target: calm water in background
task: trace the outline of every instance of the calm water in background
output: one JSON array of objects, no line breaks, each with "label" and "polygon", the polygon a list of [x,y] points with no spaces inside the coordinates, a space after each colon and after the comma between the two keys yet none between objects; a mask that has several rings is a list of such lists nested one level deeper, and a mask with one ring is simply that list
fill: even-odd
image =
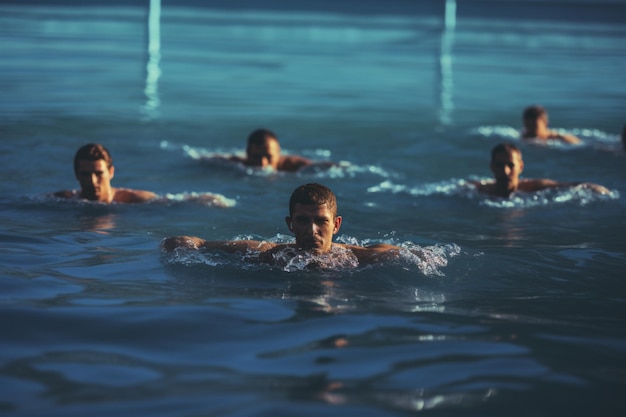
[{"label": "calm water in background", "polygon": [[[626,383],[625,262],[625,155],[618,146],[626,105],[626,30],[620,22],[626,14],[624,3],[514,2],[458,4],[455,30],[443,30],[443,5],[430,3],[424,10],[397,1],[386,10],[346,2],[341,10],[271,8],[260,10],[162,5],[158,43],[149,43],[147,7],[124,7],[0,6],[0,206],[0,410],[10,415],[152,415],[157,416],[238,415],[407,415],[420,411],[436,415],[623,415]],[[430,249],[426,264],[407,259],[377,267],[323,271],[271,269],[219,254],[162,256],[157,245],[164,236],[190,234],[212,239],[289,239],[283,220],[289,195],[295,186],[312,181],[325,183],[337,193],[344,221],[338,240],[418,245]],[[594,181],[613,190],[603,198],[580,190],[539,193],[507,202],[480,197],[458,185],[463,178],[488,178],[489,149],[503,139],[517,142],[522,108],[540,102],[550,111],[551,126],[581,135],[585,144],[571,148],[522,144],[528,177]],[[105,206],[49,200],[47,192],[76,187],[71,164],[75,149],[87,142],[102,142],[112,151],[116,166],[114,185],[154,190],[164,201],[138,206]],[[323,160],[346,161],[345,166],[323,172],[267,175],[201,161],[200,157],[222,152],[242,152],[247,134],[261,125],[276,130],[285,151]],[[220,209],[193,200],[203,193],[217,193],[235,203]]]}]

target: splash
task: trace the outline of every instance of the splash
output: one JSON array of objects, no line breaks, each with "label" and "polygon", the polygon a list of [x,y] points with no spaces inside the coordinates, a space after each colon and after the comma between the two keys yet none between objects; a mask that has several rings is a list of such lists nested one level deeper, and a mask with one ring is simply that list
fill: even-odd
[{"label": "splash", "polygon": [[[287,248],[272,254],[270,262],[266,259],[261,260],[260,252],[251,250],[244,253],[229,254],[219,251],[210,251],[194,248],[178,248],[169,253],[162,250],[162,259],[164,264],[169,265],[179,264],[184,266],[201,265],[207,265],[213,267],[231,266],[247,270],[264,270],[278,268],[285,272],[312,271],[358,272],[359,270],[380,267],[398,267],[408,270],[416,270],[428,276],[445,276],[440,268],[447,267],[450,258],[457,256],[462,252],[457,244],[445,244],[422,247],[412,242],[402,242],[388,241],[387,243],[398,246],[400,250],[395,258],[388,258],[383,262],[372,265],[361,265],[352,251],[344,246],[335,244],[329,253],[319,254]],[[355,238],[346,236],[338,237],[338,243],[365,246],[379,242],[367,240],[362,243]],[[284,240],[280,235],[275,239]]]},{"label": "splash", "polygon": [[341,236],[336,241],[350,245],[365,246],[372,245],[378,243],[385,243],[396,246],[400,248],[397,258],[391,260],[379,265],[389,266],[390,263],[393,266],[400,267],[406,270],[411,270],[416,268],[425,275],[430,276],[446,276],[440,269],[447,266],[450,259],[461,254],[461,247],[454,243],[446,244],[439,244],[428,246],[421,246],[409,241],[399,241],[396,239],[389,239],[382,242],[370,240],[359,240],[353,237]]},{"label": "splash", "polygon": [[[600,150],[615,151],[622,147],[620,134],[610,133],[598,129],[576,128],[569,129],[557,128],[551,128],[552,131],[563,134],[570,134],[576,136],[581,139],[581,144],[566,144],[559,140],[541,140],[527,139],[523,141],[526,143],[550,148],[565,149],[576,149],[589,147]],[[522,142],[520,129],[502,125],[496,125],[494,126],[480,126],[470,130],[470,134],[491,140],[491,139]]]},{"label": "splash", "polygon": [[[463,179],[452,179],[440,182],[425,184],[413,187],[402,184],[396,184],[390,181],[385,181],[375,186],[370,187],[366,190],[371,193],[377,193],[386,192],[394,194],[406,194],[418,197],[436,195],[462,197],[479,201],[479,205],[501,208],[523,208],[545,206],[551,206],[561,204],[573,204],[581,206],[585,206],[591,203],[600,201],[615,200],[619,198],[618,190],[612,190],[607,194],[600,194],[581,185],[563,188],[548,189],[527,193],[515,193],[507,199],[498,197],[489,196],[479,192],[473,184]],[[491,181],[491,177],[472,178],[478,181]]]},{"label": "splash", "polygon": [[321,254],[315,254],[301,251],[297,251],[292,248],[286,248],[273,255],[274,260],[277,265],[285,265],[281,268],[287,272],[310,270],[330,269],[337,270],[353,269],[359,266],[357,258],[351,251],[338,245],[333,245],[329,253]]},{"label": "splash", "polygon": [[177,248],[173,251],[168,253],[163,251],[162,254],[162,262],[166,265],[174,265],[178,264],[186,266],[199,265],[206,265],[214,267],[225,264],[224,263],[223,257],[216,253],[213,254],[199,251],[197,249],[183,248]]},{"label": "splash", "polygon": [[465,187],[469,186],[465,180],[453,179],[440,182],[424,184],[420,186],[411,187],[403,184],[396,184],[388,180],[381,183],[375,186],[369,187],[366,191],[373,193],[389,192],[393,194],[408,194],[414,196],[427,196],[439,194],[442,195],[455,195],[464,190]]},{"label": "splash", "polygon": [[[371,176],[385,178],[394,177],[391,173],[377,165],[358,165],[344,160],[332,161],[332,151],[325,149],[315,149],[313,150],[305,150],[301,153],[315,162],[297,171],[297,175],[322,179],[330,179],[353,178],[359,176]],[[245,151],[234,148],[221,148],[209,149],[184,145],[179,145],[163,140],[160,144],[160,148],[169,151],[181,152],[188,158],[216,167],[233,169],[247,175],[260,176],[267,176],[286,175],[286,172],[277,172],[270,168],[247,167],[239,163],[234,163],[228,159],[229,155],[245,158]],[[283,155],[291,155],[289,151],[283,150]]]},{"label": "splash", "polygon": [[470,132],[471,134],[480,136],[486,139],[513,140],[520,140],[520,130],[509,126],[499,125],[495,126],[481,126],[471,130]]},{"label": "splash", "polygon": [[209,207],[215,207],[228,208],[236,205],[236,201],[219,194],[205,192],[201,193],[194,192],[186,193],[169,194],[171,193],[166,194],[161,201],[168,203],[172,203],[191,202],[200,204]]},{"label": "splash", "polygon": [[442,276],[446,275],[439,269],[447,266],[450,258],[457,256],[461,253],[461,248],[455,244],[451,244],[437,245],[425,247],[420,247],[410,242],[408,242],[400,246],[404,249],[400,254],[400,259],[402,263],[408,266],[412,265],[416,265],[421,272],[429,276]]},{"label": "splash", "polygon": [[619,199],[619,191],[613,190],[608,194],[600,194],[582,186],[576,186],[562,189],[550,189],[538,191],[530,193],[515,193],[508,199],[498,198],[494,197],[481,199],[480,204],[488,207],[505,208],[525,208],[553,206],[563,204],[572,204],[580,206],[585,206],[598,201],[614,200]]}]

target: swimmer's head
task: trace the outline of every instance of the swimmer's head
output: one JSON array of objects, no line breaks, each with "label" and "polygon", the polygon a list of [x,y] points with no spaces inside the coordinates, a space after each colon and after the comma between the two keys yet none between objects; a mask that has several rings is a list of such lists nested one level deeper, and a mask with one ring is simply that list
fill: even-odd
[{"label": "swimmer's head", "polygon": [[546,127],[548,123],[548,115],[546,110],[542,106],[538,105],[533,105],[524,109],[522,116],[524,126],[528,131],[533,132],[538,131],[538,124],[544,124]]},{"label": "swimmer's head", "polygon": [[278,169],[281,152],[280,144],[276,136],[272,131],[265,129],[257,129],[250,134],[248,138],[246,152],[246,165],[258,167]]},{"label": "swimmer's head", "polygon": [[296,204],[309,205],[326,205],[335,218],[337,215],[337,203],[335,194],[327,187],[321,184],[315,183],[308,183],[300,186],[293,191],[289,201],[289,212],[292,216]]},{"label": "swimmer's head", "polygon": [[76,175],[78,176],[80,161],[93,161],[104,160],[106,167],[110,169],[113,165],[113,161],[109,151],[102,145],[90,143],[79,148],[75,155],[74,160],[74,170]]}]

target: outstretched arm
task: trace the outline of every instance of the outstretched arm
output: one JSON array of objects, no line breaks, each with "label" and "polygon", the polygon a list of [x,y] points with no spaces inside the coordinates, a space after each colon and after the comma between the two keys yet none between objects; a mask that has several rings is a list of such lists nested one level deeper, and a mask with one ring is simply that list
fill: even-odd
[{"label": "outstretched arm", "polygon": [[594,192],[601,194],[610,194],[611,191],[607,188],[601,185],[592,183],[584,182],[583,183],[573,184],[574,186],[583,188],[587,188],[593,191]]},{"label": "outstretched arm", "polygon": [[286,155],[281,157],[278,167],[278,170],[283,171],[294,172],[304,167],[312,165],[313,161],[304,157],[296,155]]},{"label": "outstretched arm", "polygon": [[522,191],[531,192],[551,188],[575,187],[586,188],[600,194],[610,194],[610,190],[601,185],[587,182],[559,182],[549,179],[527,179],[529,180],[520,181],[519,188]]},{"label": "outstretched arm", "polygon": [[549,139],[556,139],[569,144],[579,144],[582,142],[581,139],[576,136],[571,134],[561,133],[555,131],[551,131],[550,134]]},{"label": "outstretched arm", "polygon": [[[344,245],[351,250],[358,259],[360,264],[372,264],[388,260],[397,259],[400,255],[401,251],[406,250],[398,246],[382,243],[365,247],[352,245]],[[411,252],[419,256],[419,253]]]},{"label": "outstretched arm", "polygon": [[114,202],[121,203],[142,203],[150,201],[156,199],[158,195],[150,191],[128,189],[124,188],[114,188],[115,193],[113,199]]},{"label": "outstretched arm", "polygon": [[75,190],[61,190],[63,191],[58,191],[53,193],[52,196],[60,198],[70,199],[75,198],[77,198],[79,193]]},{"label": "outstretched arm", "polygon": [[199,249],[220,250],[230,253],[245,252],[252,250],[262,252],[273,248],[275,244],[268,242],[249,240],[219,241],[209,241],[193,236],[175,236],[164,239],[161,244],[162,248],[169,252],[173,251],[177,248]]}]

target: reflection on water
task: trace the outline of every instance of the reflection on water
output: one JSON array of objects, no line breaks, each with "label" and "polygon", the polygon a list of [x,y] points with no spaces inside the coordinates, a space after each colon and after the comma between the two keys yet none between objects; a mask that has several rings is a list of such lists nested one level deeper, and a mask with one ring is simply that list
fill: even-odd
[{"label": "reflection on water", "polygon": [[440,84],[439,107],[439,120],[442,125],[448,125],[452,123],[451,114],[454,108],[453,99],[453,89],[454,85],[453,81],[452,62],[452,51],[454,40],[454,33],[456,25],[456,0],[446,0],[445,7],[445,11],[444,26],[441,37],[439,64],[439,80]]},{"label": "reflection on water", "polygon": [[116,229],[116,214],[111,213],[102,215],[95,215],[93,213],[89,214],[83,214],[78,217],[79,226],[80,230],[93,232],[103,234],[107,234],[114,229]]},{"label": "reflection on water", "polygon": [[148,119],[154,119],[158,117],[158,111],[160,103],[158,88],[158,81],[161,75],[160,62],[161,55],[160,32],[161,6],[161,0],[150,0],[147,27],[148,25],[148,61],[146,65],[146,77],[144,93],[146,97],[146,101],[143,107],[143,112]]},{"label": "reflection on water", "polygon": [[[381,193],[406,194],[417,197],[423,197],[437,195],[467,198],[478,201],[478,205],[496,208],[511,209],[517,209],[535,207],[548,207],[563,204],[572,204],[578,206],[585,206],[595,202],[600,202],[619,199],[620,195],[617,190],[612,190],[607,194],[600,194],[586,187],[570,187],[547,189],[534,192],[519,192],[512,194],[509,199],[489,196],[479,192],[466,179],[453,179],[444,181],[414,186],[405,184],[398,184],[390,180],[383,181],[377,185],[368,188],[368,193]],[[491,181],[491,178],[471,176],[472,180]]]}]

